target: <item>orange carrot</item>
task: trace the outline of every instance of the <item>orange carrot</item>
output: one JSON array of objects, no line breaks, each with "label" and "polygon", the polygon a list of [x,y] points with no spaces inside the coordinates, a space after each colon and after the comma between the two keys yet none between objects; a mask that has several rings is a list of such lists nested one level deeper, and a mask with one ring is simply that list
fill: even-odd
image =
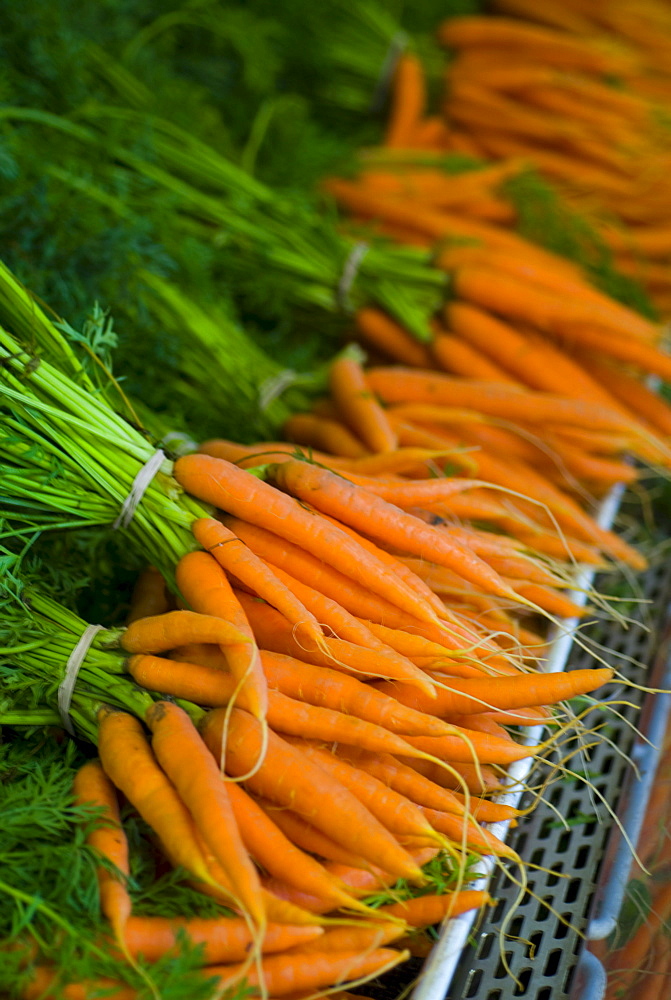
[{"label": "orange carrot", "polygon": [[391,107],[384,144],[391,148],[402,148],[410,146],[413,133],[424,114],[426,100],[423,65],[414,53],[406,52],[402,53],[397,62],[393,82]]},{"label": "orange carrot", "polygon": [[266,921],[265,911],[260,896],[260,885],[257,872],[244,846],[225,784],[222,780],[219,769],[186,712],[171,702],[158,701],[146,712],[146,720],[152,731],[152,746],[160,763],[189,810],[200,834],[233,885],[235,896],[258,928],[264,928]]},{"label": "orange carrot", "polygon": [[98,712],[98,749],[104,771],[157,834],[174,864],[179,864],[205,884],[216,885],[210,874],[193,832],[191,816],[175,789],[158,764],[139,721],[128,713],[105,706]]},{"label": "orange carrot", "polygon": [[150,616],[162,615],[171,609],[170,601],[167,593],[164,579],[160,571],[153,566],[149,566],[139,575],[132,593],[129,612],[126,621],[128,625],[138,619]]},{"label": "orange carrot", "polygon": [[439,895],[424,895],[381,907],[380,912],[401,918],[412,927],[427,927],[459,915],[472,909],[481,908],[493,901],[486,890],[470,890],[466,889],[458,892],[449,892]]},{"label": "orange carrot", "polygon": [[176,582],[187,602],[199,613],[215,616],[232,622],[245,637],[243,642],[222,647],[234,677],[240,688],[238,696],[239,703],[260,719],[265,718],[267,706],[267,689],[258,650],[251,627],[242,608],[237,600],[224,571],[211,554],[201,551],[193,551],[183,555],[176,568]]},{"label": "orange carrot", "polygon": [[303,992],[311,993],[333,984],[340,984],[387,971],[409,958],[409,952],[380,948],[362,953],[358,950],[328,953],[312,953],[299,962],[291,953],[266,956],[262,961],[260,973],[255,969],[247,969],[246,964],[230,965],[219,965],[204,967],[203,974],[208,977],[218,977],[217,987],[223,990],[238,983],[242,974],[250,987],[258,989],[261,976],[265,990],[273,997],[280,997]]},{"label": "orange carrot", "polygon": [[291,416],[284,424],[283,433],[288,439],[300,445],[317,448],[322,451],[345,457],[357,458],[368,454],[368,450],[360,440],[340,421],[325,416],[307,413],[299,413]]},{"label": "orange carrot", "polygon": [[473,585],[489,592],[513,598],[509,589],[501,583],[498,576],[467,550],[444,539],[441,533],[424,525],[410,515],[406,515],[390,504],[370,494],[325,469],[303,462],[290,462],[271,465],[267,473],[279,486],[300,499],[310,502],[323,512],[339,519],[362,532],[384,540],[386,544],[450,566]]},{"label": "orange carrot", "polygon": [[425,807],[420,808],[435,830],[450,838],[454,843],[459,844],[465,835],[467,847],[481,854],[492,854],[503,857],[516,857],[515,853],[512,848],[489,831],[481,827],[476,822],[465,822],[464,817],[458,817],[450,813],[445,813]]},{"label": "orange carrot", "polygon": [[427,608],[425,603],[401,581],[385,574],[381,564],[351,538],[316,514],[274,488],[223,460],[203,455],[187,455],[177,460],[174,469],[175,477],[187,491],[234,514],[277,533],[287,540],[320,552],[337,569],[348,575],[356,574],[357,579],[376,593],[422,620],[435,622],[435,615]]},{"label": "orange carrot", "polygon": [[[358,867],[367,867],[366,859],[358,856],[328,835],[288,808],[278,806],[270,801],[260,798],[256,800],[259,806],[292,843],[303,850],[327,861]],[[323,912],[331,907],[329,894],[325,897],[321,893],[315,894],[324,905]],[[292,880],[285,874],[276,881],[293,887]]]},{"label": "orange carrot", "polygon": [[613,671],[609,668],[593,668],[547,673],[539,672],[503,677],[476,679],[448,678],[439,674],[434,677],[444,686],[438,687],[436,699],[428,699],[413,688],[393,682],[377,682],[374,686],[419,711],[432,711],[439,716],[463,715],[487,711],[491,708],[505,710],[520,709],[532,706],[552,705],[595,690],[613,679]]},{"label": "orange carrot", "polygon": [[331,364],[329,372],[329,386],[332,398],[344,421],[369,450],[375,453],[393,451],[398,445],[396,436],[390,425],[385,413],[368,386],[365,374],[361,365],[355,358],[342,355]]},{"label": "orange carrot", "polygon": [[[347,848],[401,877],[422,881],[423,876],[406,852],[396,844],[391,836],[350,793],[278,736],[270,731],[268,753],[256,772],[246,782],[248,788],[258,794],[295,810],[324,832],[334,836]],[[226,755],[227,770],[234,775],[246,774],[256,762],[261,746],[261,730],[259,722],[238,708],[231,712]],[[210,750],[218,756],[225,713],[219,709],[208,713],[201,722],[201,732]]]},{"label": "orange carrot", "polygon": [[355,320],[357,331],[365,343],[378,349],[393,360],[409,366],[431,368],[431,356],[427,348],[416,340],[397,323],[378,309],[368,307],[356,311]]},{"label": "orange carrot", "polygon": [[320,622],[301,602],[297,593],[291,590],[236,535],[216,519],[203,518],[195,521],[191,526],[195,538],[205,549],[213,555],[222,568],[246,585],[257,595],[278,610],[300,633],[304,633],[319,647],[323,639]]},{"label": "orange carrot", "polygon": [[435,332],[431,347],[437,367],[446,372],[467,378],[517,385],[517,380],[465,340],[438,328]]},{"label": "orange carrot", "polygon": [[221,645],[233,644],[248,641],[243,633],[233,625],[219,618],[184,610],[178,610],[157,616],[145,617],[134,621],[121,635],[120,642],[121,648],[130,653],[161,653],[188,642],[215,642]]},{"label": "orange carrot", "polygon": [[[203,964],[227,962],[242,962],[248,955],[253,942],[249,927],[241,918],[223,917],[204,918],[190,917],[131,916],[126,925],[126,944],[131,954],[150,962],[157,961],[166,954],[179,954],[180,932],[186,935],[192,945],[203,945]],[[305,946],[323,935],[322,928],[315,926],[296,926],[268,923],[262,944],[263,954],[279,952],[292,948]]]},{"label": "orange carrot", "polygon": [[86,842],[96,853],[115,865],[116,873],[100,865],[96,869],[101,911],[110,923],[116,939],[123,947],[125,930],[132,906],[126,883],[130,873],[128,845],[121,823],[116,792],[113,784],[105,773],[100,761],[96,759],[89,761],[80,767],[75,776],[73,790],[76,803],[80,805],[87,804],[99,807],[102,811],[98,825],[87,835]]}]

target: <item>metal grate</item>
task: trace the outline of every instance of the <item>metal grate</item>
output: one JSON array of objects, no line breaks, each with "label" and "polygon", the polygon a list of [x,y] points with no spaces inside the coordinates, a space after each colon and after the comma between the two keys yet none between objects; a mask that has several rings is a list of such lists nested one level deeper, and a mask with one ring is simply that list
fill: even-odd
[{"label": "metal grate", "polygon": [[[462,956],[447,995],[450,1000],[512,1000],[518,996],[533,1000],[569,1000],[572,994],[578,966],[584,947],[584,936],[590,920],[601,866],[611,834],[617,830],[607,809],[585,783],[572,781],[554,784],[546,797],[551,805],[541,802],[530,816],[509,833],[508,842],[528,862],[551,871],[529,870],[529,891],[517,907],[503,946],[513,979],[500,958],[499,930],[502,917],[514,905],[518,889],[497,872],[492,880],[491,893],[499,901],[493,912],[484,914]],[[604,712],[592,713],[590,725],[606,722],[613,745],[602,743],[590,751],[590,760],[584,765],[602,799],[621,815],[623,796],[635,775],[624,755],[630,755],[639,741],[629,723],[640,725],[644,694],[627,687],[625,699],[640,707],[621,707],[621,721]],[[591,627],[589,635],[613,651],[644,664],[653,663],[665,623],[671,594],[671,564],[667,563],[650,570],[640,581],[643,598],[649,601],[648,632],[639,626],[626,629],[609,622]],[[574,645],[567,670],[594,665],[591,655]],[[642,671],[624,659],[619,661],[620,672],[640,683]],[[557,816],[565,817],[571,826],[567,830]]]}]

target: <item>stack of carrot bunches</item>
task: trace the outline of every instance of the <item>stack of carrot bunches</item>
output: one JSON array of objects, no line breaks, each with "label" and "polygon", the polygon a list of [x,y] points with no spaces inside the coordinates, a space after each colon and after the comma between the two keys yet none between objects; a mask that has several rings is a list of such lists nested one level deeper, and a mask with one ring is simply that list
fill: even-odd
[{"label": "stack of carrot bunches", "polygon": [[[492,0],[495,14],[449,19],[438,29],[438,37],[453,56],[445,75],[445,93],[441,116],[424,120],[413,138],[421,148],[454,150],[489,159],[521,158],[560,188],[567,201],[588,217],[612,252],[619,270],[640,279],[663,315],[671,310],[671,283],[667,266],[671,252],[671,191],[668,166],[671,134],[669,130],[671,13],[663,0],[634,4],[629,0],[535,3],[526,0]],[[505,222],[506,206],[495,197],[477,207],[483,218]],[[407,62],[408,101],[417,101],[417,70]]]}]

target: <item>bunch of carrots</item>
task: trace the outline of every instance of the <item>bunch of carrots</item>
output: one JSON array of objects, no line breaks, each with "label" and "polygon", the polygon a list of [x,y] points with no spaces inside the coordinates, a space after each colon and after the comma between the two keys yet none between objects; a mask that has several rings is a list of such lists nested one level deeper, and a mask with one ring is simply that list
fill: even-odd
[{"label": "bunch of carrots", "polygon": [[[451,18],[438,28],[438,40],[453,56],[445,73],[445,96],[438,114],[426,116],[423,69],[413,54],[404,55],[398,66],[395,111],[386,136],[390,149],[460,153],[494,162],[490,169],[494,177],[522,160],[558,186],[567,202],[589,220],[611,252],[619,270],[642,282],[661,314],[671,309],[671,290],[667,265],[671,248],[671,190],[668,179],[669,31],[671,24],[667,6],[658,0],[635,6],[625,0],[606,4],[598,2],[536,5],[525,0],[495,0],[496,14]],[[468,217],[506,225],[513,221],[514,211],[496,191],[474,190],[466,184],[460,207]]]},{"label": "bunch of carrots", "polygon": [[[205,947],[203,972],[224,989],[243,979],[273,997],[373,976],[408,957],[402,944],[409,931],[488,902],[487,892],[464,889],[463,868],[470,853],[516,859],[514,853],[479,823],[514,819],[518,811],[482,796],[502,787],[504,766],[543,749],[517,743],[501,724],[532,725],[552,720],[547,706],[598,688],[613,677],[608,667],[555,675],[536,672],[438,597],[404,562],[356,531],[368,504],[385,535],[384,515],[394,513],[400,533],[392,544],[411,550],[435,543],[435,557],[448,562],[475,588],[524,601],[486,562],[421,520],[416,543],[401,511],[371,492],[311,463],[289,459],[263,468],[264,478],[204,452],[178,459],[174,475],[185,489],[218,507],[220,517],[196,519],[191,530],[203,548],[184,555],[177,568],[177,584],[186,609],[172,609],[161,575],[149,569],[138,582],[129,625],[121,638],[129,672],[139,685],[181,701],[154,701],[142,721],[127,712],[102,706],[98,714],[98,760],[85,765],[76,780],[77,799],[100,806],[110,823],[93,833],[93,844],[108,862],[100,871],[101,902],[118,946],[131,961],[155,959],[177,945],[180,930]],[[128,851],[119,817],[117,788],[152,827],[169,862],[186,870],[197,886],[235,911],[238,917],[196,921],[133,918],[127,889]],[[457,861],[455,892],[371,910],[360,897],[401,878],[422,886],[422,865],[442,850]],[[38,996],[49,980],[49,971],[41,968],[26,996]],[[344,484],[348,497],[342,509],[337,489]]]}]

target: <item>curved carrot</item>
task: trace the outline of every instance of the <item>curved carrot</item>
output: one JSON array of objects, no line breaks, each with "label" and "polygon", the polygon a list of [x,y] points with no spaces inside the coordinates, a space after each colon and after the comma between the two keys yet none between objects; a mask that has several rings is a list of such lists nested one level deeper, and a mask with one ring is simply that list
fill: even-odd
[{"label": "curved carrot", "polygon": [[491,854],[502,857],[516,857],[514,850],[502,840],[473,821],[465,821],[463,817],[458,817],[450,813],[445,813],[425,807],[421,807],[424,814],[435,830],[449,838],[456,844],[460,844],[465,834],[467,848],[481,854]]},{"label": "curved carrot", "polygon": [[201,836],[225,872],[241,905],[259,929],[264,929],[266,916],[260,894],[260,885],[257,872],[243,844],[225,783],[222,779],[219,769],[186,712],[174,703],[158,701],[146,712],[146,720],[152,731],[152,746],[160,763],[189,810]]},{"label": "curved carrot", "polygon": [[518,385],[518,381],[474,346],[463,339],[441,329],[437,329],[432,342],[431,348],[437,367],[448,373],[482,381],[490,381]]},{"label": "curved carrot", "polygon": [[320,552],[337,569],[348,575],[356,574],[357,579],[381,596],[422,620],[435,622],[435,615],[403,582],[384,573],[381,564],[353,540],[315,513],[306,509],[293,499],[224,460],[202,455],[187,455],[177,460],[174,469],[175,477],[187,491],[234,514],[277,533],[288,540]]},{"label": "curved carrot", "polygon": [[73,788],[75,803],[93,805],[102,809],[100,824],[90,831],[86,838],[87,844],[101,856],[113,864],[119,873],[113,872],[101,866],[95,868],[99,891],[101,911],[110,923],[116,940],[123,946],[126,925],[131,914],[132,904],[126,885],[130,873],[128,845],[121,823],[116,792],[113,784],[106,774],[99,760],[90,760],[77,770],[74,780]]},{"label": "curved carrot", "polygon": [[253,632],[222,567],[208,552],[192,551],[183,556],[176,567],[175,576],[177,584],[186,601],[199,613],[216,616],[229,621],[245,636],[244,642],[228,645],[223,648],[232,673],[240,686],[238,697],[240,705],[246,708],[262,721],[265,717],[267,706],[267,689]]},{"label": "curved carrot", "polygon": [[214,642],[223,646],[248,641],[247,637],[235,626],[219,617],[206,615],[186,610],[178,610],[156,616],[144,617],[131,623],[122,634],[120,638],[120,647],[130,653],[162,653],[188,642]]},{"label": "curved carrot", "polygon": [[[347,865],[366,867],[368,863],[364,858],[358,856],[321,830],[287,807],[279,807],[270,801],[258,798],[258,804],[292,843],[303,850],[324,859],[328,862],[335,862]],[[328,908],[329,898],[322,895],[313,893],[324,905],[324,911]],[[277,881],[290,886],[293,882],[285,875],[277,877]]]},{"label": "curved carrot", "polygon": [[433,782],[412,768],[402,763],[393,755],[382,753],[378,754],[344,745],[337,748],[337,755],[377,778],[396,791],[417,804],[461,815],[465,815],[465,808],[452,791]]},{"label": "curved carrot", "polygon": [[361,441],[374,453],[393,451],[398,445],[397,439],[384,411],[375,398],[369,387],[361,364],[354,358],[347,356],[339,356],[331,365],[329,371],[329,385],[331,396],[344,420]]},{"label": "curved carrot", "polygon": [[[333,781],[295,749],[271,731],[268,752],[260,767],[246,782],[247,787],[257,794],[295,810],[324,832],[335,836],[347,848],[401,877],[423,881],[423,876],[409,856],[357,800],[338,783]],[[261,730],[259,722],[238,708],[231,712],[226,755],[227,769],[233,776],[246,773],[257,760],[261,744]],[[208,713],[201,722],[203,738],[212,752],[218,755],[225,712],[220,709]]]}]

